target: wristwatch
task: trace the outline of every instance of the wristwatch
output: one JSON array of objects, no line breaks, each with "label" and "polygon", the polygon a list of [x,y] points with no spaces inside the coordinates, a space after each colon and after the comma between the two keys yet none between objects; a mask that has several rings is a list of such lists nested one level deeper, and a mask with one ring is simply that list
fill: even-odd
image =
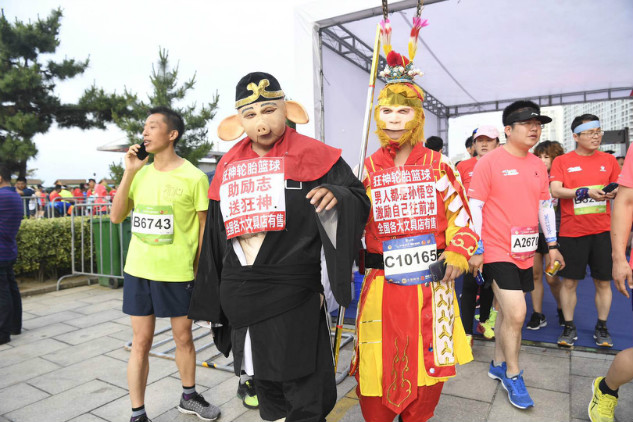
[{"label": "wristwatch", "polygon": [[559,249],[560,245],[557,243],[554,245],[548,245],[548,250],[555,250]]}]

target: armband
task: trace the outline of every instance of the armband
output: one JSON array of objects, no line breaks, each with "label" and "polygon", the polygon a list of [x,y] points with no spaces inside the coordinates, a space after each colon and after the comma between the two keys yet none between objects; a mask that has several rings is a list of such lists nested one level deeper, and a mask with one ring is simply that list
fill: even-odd
[{"label": "armband", "polygon": [[478,247],[476,251],[475,250],[475,255],[480,255],[484,253],[484,248],[482,240],[479,240],[478,243]]}]

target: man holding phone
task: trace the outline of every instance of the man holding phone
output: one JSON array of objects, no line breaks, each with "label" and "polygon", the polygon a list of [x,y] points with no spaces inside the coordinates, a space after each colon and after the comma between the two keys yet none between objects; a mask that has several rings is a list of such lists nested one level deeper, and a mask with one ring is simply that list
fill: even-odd
[{"label": "man holding phone", "polygon": [[561,209],[560,242],[561,252],[569,265],[558,273],[562,279],[560,295],[565,324],[557,343],[562,346],[572,346],[577,338],[577,330],[573,320],[577,298],[576,291],[579,281],[585,278],[587,264],[589,265],[596,290],[595,300],[598,316],[594,332],[595,343],[599,346],[612,347],[613,343],[606,324],[612,301],[611,278],[612,259],[611,255],[610,224],[611,208],[610,200],[614,199],[617,191],[615,183],[620,172],[620,168],[614,156],[599,150],[603,134],[598,116],[586,114],[575,118],[571,125],[574,140],[578,143],[576,149],[555,159],[552,164],[550,179],[552,196],[560,198]]},{"label": "man holding phone", "polygon": [[469,203],[475,229],[481,235],[483,254],[475,254],[470,261],[472,271],[483,268],[486,275],[486,283],[491,285],[499,306],[495,328],[495,353],[488,372],[489,377],[500,381],[507,392],[510,403],[520,409],[533,407],[534,403],[526,388],[519,365],[519,356],[521,341],[521,332],[526,313],[525,293],[534,290],[532,268],[539,237],[539,221],[548,245],[551,262],[558,261],[564,266],[564,260],[558,251],[554,211],[549,190],[547,169],[541,160],[528,152],[539,140],[543,124],[551,122],[551,118],[541,115],[539,106],[531,101],[516,101],[504,109],[502,119],[507,140],[506,144],[488,153],[478,162],[468,192],[470,199]]},{"label": "man holding phone", "polygon": [[[207,195],[208,179],[206,175],[186,160],[178,156],[174,148],[185,129],[182,117],[166,107],[158,107],[150,110],[143,132],[143,145],[131,145],[125,157],[125,171],[112,207],[111,221],[116,224],[121,223],[132,210],[132,235],[124,271],[123,312],[131,316],[133,334],[132,349],[128,366],[128,382],[132,407],[131,422],[144,422],[149,420],[144,407],[144,398],[149,369],[149,352],[152,345],[156,317],[169,317],[176,346],[176,360],[183,386],[183,391],[178,408],[181,413],[194,414],[205,421],[219,418],[220,410],[206,401],[195,389],[195,350],[192,337],[192,322],[187,317],[193,282],[195,276],[208,205]],[[146,167],[149,158],[141,150],[154,154],[154,162]]]}]

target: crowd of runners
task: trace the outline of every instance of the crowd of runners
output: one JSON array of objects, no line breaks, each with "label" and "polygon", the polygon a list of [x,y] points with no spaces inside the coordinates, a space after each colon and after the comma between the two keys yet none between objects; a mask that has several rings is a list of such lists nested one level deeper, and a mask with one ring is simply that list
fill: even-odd
[{"label": "crowd of runners", "polygon": [[[531,291],[533,310],[525,328],[536,331],[548,324],[543,311],[543,277],[557,305],[558,321],[561,331],[557,341],[560,347],[572,347],[578,338],[574,317],[577,300],[576,291],[589,270],[595,286],[595,304],[598,317],[592,335],[597,347],[611,348],[614,344],[606,324],[612,301],[611,279],[615,280],[616,289],[629,298],[626,284],[631,285],[631,271],[626,261],[626,250],[630,240],[631,208],[628,197],[633,159],[627,158],[622,169],[614,156],[599,150],[603,134],[598,116],[588,114],[577,116],[570,127],[577,148],[565,154],[561,143],[546,140],[539,143],[542,126],[552,120],[541,115],[537,104],[518,101],[504,109],[503,120],[506,142],[500,149],[500,138],[494,127],[482,126],[465,142],[474,157],[457,165],[469,196],[474,225],[481,239],[481,247],[470,260],[472,273],[464,275],[461,309],[463,326],[472,342],[473,322],[477,296],[480,309],[477,331],[488,339],[495,339],[495,356],[488,373],[491,378],[501,381],[511,403],[521,410],[535,405],[526,389],[518,363],[521,334],[527,310],[524,294]],[[592,421],[613,421],[618,386],[633,379],[633,348],[618,354],[607,376],[595,379],[589,413]],[[480,286],[477,281],[477,270],[483,275],[484,284]]]},{"label": "crowd of runners", "polygon": [[[265,421],[323,422],[336,403],[335,365],[339,342],[331,349],[329,311],[324,304],[323,272],[327,276],[335,301],[346,307],[351,301],[350,281],[355,260],[365,275],[358,305],[354,353],[350,368],[363,417],[368,422],[424,422],[433,416],[446,380],[456,376],[456,365],[472,361],[472,338],[477,295],[481,306],[477,331],[496,343],[487,375],[501,383],[512,405],[523,410],[536,405],[526,388],[519,363],[522,329],[527,317],[526,293],[531,292],[534,308],[526,328],[534,330],[545,327],[543,272],[558,305],[559,346],[572,347],[578,336],[574,318],[578,290],[588,267],[595,286],[597,318],[593,336],[597,347],[613,347],[607,323],[612,300],[611,280],[626,297],[633,281],[626,254],[633,218],[633,155],[630,149],[621,172],[616,158],[599,150],[603,133],[598,116],[587,114],[576,117],[570,127],[577,148],[565,154],[558,142],[540,140],[542,126],[552,121],[531,101],[517,101],[507,106],[502,114],[503,134],[491,126],[479,126],[467,143],[474,157],[455,166],[441,151],[441,144],[426,148],[424,92],[412,79],[421,72],[413,67],[418,32],[423,25],[418,11],[411,34],[408,58],[391,49],[389,20],[381,23],[387,67],[380,74],[386,81],[373,110],[380,147],[364,159],[355,175],[337,149],[299,133],[286,123],[305,124],[309,116],[301,104],[288,100],[277,78],[265,72],[247,73],[236,85],[235,114],[224,119],[217,128],[220,139],[228,141],[245,136],[222,157],[210,184],[207,175],[177,154],[175,147],[186,129],[182,116],[167,107],[149,109],[141,144],[130,147],[125,156],[125,170],[109,218],[119,224],[133,211],[132,234],[124,270],[123,312],[130,315],[133,337],[127,375],[133,422],[150,421],[144,403],[156,317],[170,318],[182,388],[177,409],[207,421],[219,419],[221,410],[196,391],[196,354],[192,332],[193,320],[211,329],[218,350],[233,359],[238,396]],[[0,344],[21,333],[21,304],[12,268],[18,253],[15,240],[22,216],[20,198],[9,186],[10,174],[0,168]],[[613,422],[619,386],[633,379],[633,348],[619,352],[606,376],[595,378],[588,417],[594,422]],[[464,275],[460,307],[454,280]]]}]

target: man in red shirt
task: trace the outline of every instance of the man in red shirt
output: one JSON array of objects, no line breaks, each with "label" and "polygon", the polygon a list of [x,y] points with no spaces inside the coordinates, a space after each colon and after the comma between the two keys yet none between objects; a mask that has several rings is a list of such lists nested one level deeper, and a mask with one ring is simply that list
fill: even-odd
[{"label": "man in red shirt", "polygon": [[56,184],[53,190],[50,194],[49,198],[51,203],[55,202],[55,199],[61,197],[60,193],[62,189],[61,185]]},{"label": "man in red shirt", "polygon": [[507,143],[485,155],[477,164],[468,192],[475,230],[480,234],[482,242],[479,249],[469,262],[473,272],[482,268],[487,275],[486,283],[492,285],[493,291],[499,305],[495,330],[495,354],[487,376],[501,381],[512,405],[521,409],[532,407],[534,403],[527,391],[518,362],[521,340],[521,332],[526,313],[525,293],[533,289],[532,264],[539,237],[539,220],[545,234],[552,262],[558,260],[564,267],[564,260],[557,248],[556,237],[555,216],[549,191],[547,170],[541,160],[528,152],[539,140],[543,123],[552,122],[549,117],[540,115],[540,107],[531,101],[518,101],[509,105],[503,112],[504,131],[507,139]]},{"label": "man in red shirt", "polygon": [[598,346],[612,347],[613,343],[606,324],[612,301],[611,280],[612,261],[611,257],[610,224],[611,207],[609,201],[615,197],[616,191],[606,192],[602,190],[607,184],[617,181],[620,170],[617,160],[611,155],[598,150],[601,143],[603,133],[597,116],[587,114],[574,118],[571,127],[574,139],[577,143],[576,150],[558,157],[553,161],[550,178],[552,195],[560,199],[561,214],[560,235],[559,239],[561,251],[569,265],[558,273],[562,279],[560,297],[565,323],[563,331],[558,340],[558,344],[564,346],[572,346],[577,338],[577,332],[573,319],[577,299],[576,292],[578,281],[585,278],[587,265],[589,265],[596,290],[595,299],[598,317],[594,332],[594,339]]},{"label": "man in red shirt", "polygon": [[[618,195],[614,202],[613,215],[611,221],[611,234],[613,265],[612,272],[616,288],[628,298],[630,297],[627,287],[633,288],[633,277],[632,273],[633,261],[627,263],[626,250],[633,220],[633,148],[629,148],[618,182],[620,186]],[[588,408],[589,417],[592,422],[614,421],[614,412],[618,399],[618,390],[620,386],[633,380],[633,348],[629,348],[618,353],[614,359],[605,377],[599,377],[595,379],[592,385],[593,396]]]},{"label": "man in red shirt", "polygon": [[[465,189],[468,190],[473,174],[475,166],[480,158],[497,147],[499,144],[499,132],[494,126],[484,125],[475,130],[473,137],[473,144],[475,153],[473,157],[467,160],[461,162],[456,166],[459,172]],[[472,338],[473,332],[473,323],[476,305],[476,296],[479,287],[472,273],[465,273],[463,279],[463,286],[460,304],[460,309],[463,323],[466,334]],[[481,288],[479,293],[480,297],[480,306],[479,323],[476,329],[487,339],[494,339],[494,327],[496,320],[496,312],[490,313],[494,296],[491,288]]]},{"label": "man in red shirt", "polygon": [[86,197],[89,197],[93,195],[94,193],[95,188],[96,184],[96,180],[92,178],[90,178],[88,182],[88,188],[86,192]]}]

